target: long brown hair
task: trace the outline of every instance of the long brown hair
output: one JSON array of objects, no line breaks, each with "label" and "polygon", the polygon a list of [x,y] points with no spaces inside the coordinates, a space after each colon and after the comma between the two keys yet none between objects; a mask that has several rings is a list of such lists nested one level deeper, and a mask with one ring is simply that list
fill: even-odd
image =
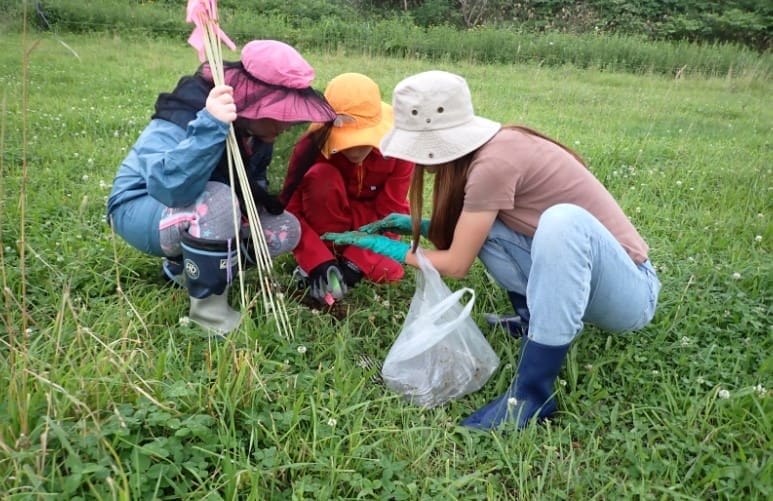
[{"label": "long brown hair", "polygon": [[[324,145],[327,141],[334,122],[326,122],[316,130],[306,133],[296,144],[300,143],[301,145],[298,150],[294,151],[283,185],[283,187],[278,196],[281,203],[286,206],[305,175],[315,163]],[[300,140],[308,137],[309,141],[302,141]]]},{"label": "long brown hair", "polygon": [[[466,155],[448,163],[436,166],[437,170],[434,181],[432,200],[432,209],[427,237],[438,250],[447,250],[451,246],[456,225],[463,209],[465,192],[469,169],[474,156],[478,150],[476,149]],[[412,220],[413,252],[418,247],[421,225],[421,218],[423,206],[424,179],[427,166],[417,164],[414,169],[409,192],[410,211]],[[531,128],[520,125],[505,125],[503,129],[518,130],[526,134],[532,135],[555,144],[566,151],[582,164],[586,166],[585,162],[576,152],[557,141]]]}]

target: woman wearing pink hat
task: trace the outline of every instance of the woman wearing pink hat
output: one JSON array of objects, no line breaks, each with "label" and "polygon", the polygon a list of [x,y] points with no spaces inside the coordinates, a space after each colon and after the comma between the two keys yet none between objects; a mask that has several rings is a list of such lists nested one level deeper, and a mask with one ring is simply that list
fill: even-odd
[{"label": "woman wearing pink hat", "polygon": [[190,295],[190,319],[213,332],[226,333],[238,326],[240,315],[227,304],[227,290],[236,269],[236,246],[241,244],[233,223],[233,203],[229,180],[226,144],[229,126],[233,124],[242,158],[249,177],[252,194],[259,206],[261,224],[273,256],[291,251],[299,241],[300,227],[296,218],[284,211],[277,199],[267,194],[266,170],[271,160],[274,139],[296,123],[333,121],[335,114],[323,96],[310,87],[315,72],[302,56],[289,45],[274,40],[257,40],[244,45],[239,62],[225,62],[224,67],[225,85],[215,86],[208,64],[202,65],[194,75],[183,77],[172,92],[159,94],[151,120],[119,167],[107,205],[107,218],[117,234],[140,251],[164,258],[164,271],[169,277],[185,285]]},{"label": "woman wearing pink hat", "polygon": [[356,246],[338,246],[320,239],[321,233],[347,231],[378,220],[391,213],[408,214],[407,194],[414,162],[384,157],[377,147],[394,122],[391,106],[382,102],[379,87],[371,78],[358,73],[344,73],[331,80],[325,91],[325,97],[337,114],[335,121],[327,124],[312,124],[310,131],[300,139],[293,153],[281,198],[287,201],[287,209],[299,219],[302,227],[301,240],[293,252],[299,267],[298,272],[308,279],[311,296],[321,301],[340,298],[363,277],[374,282],[391,282],[400,280],[404,274],[402,264],[393,259]]},{"label": "woman wearing pink hat", "polygon": [[[464,277],[478,256],[490,274],[507,292],[521,321],[521,328],[514,332],[521,340],[521,354],[514,380],[505,392],[461,421],[464,426],[481,429],[495,429],[509,423],[521,429],[533,418],[546,419],[556,410],[554,384],[570,346],[587,322],[612,332],[634,331],[648,324],[655,313],[660,283],[648,256],[648,245],[604,186],[595,178],[577,154],[561,144],[525,126],[505,126],[474,114],[469,88],[463,77],[443,71],[430,71],[408,77],[397,85],[393,94],[395,125],[380,145],[385,155],[417,162],[411,186],[411,219],[391,217],[355,232],[322,236],[336,243],[359,245],[415,267],[418,237],[425,234],[437,249],[422,251],[442,275],[458,278]],[[429,223],[421,220],[425,172],[435,175],[432,212]],[[414,246],[371,233],[391,229],[413,234]]]}]

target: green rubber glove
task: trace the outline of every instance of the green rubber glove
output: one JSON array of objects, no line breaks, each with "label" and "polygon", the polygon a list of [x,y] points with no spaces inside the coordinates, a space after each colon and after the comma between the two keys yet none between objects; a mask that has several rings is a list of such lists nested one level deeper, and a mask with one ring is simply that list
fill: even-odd
[{"label": "green rubber glove", "polygon": [[352,245],[370,250],[376,253],[390,258],[403,264],[405,263],[405,257],[410,249],[410,244],[381,235],[374,235],[366,233],[353,231],[339,233],[326,233],[321,236],[322,239],[331,241],[338,245]]},{"label": "green rubber glove", "polygon": [[[411,216],[398,213],[391,213],[382,219],[365,225],[360,227],[358,231],[370,234],[374,234],[384,232],[390,232],[403,235],[411,235],[412,231],[411,220]],[[426,237],[429,225],[429,219],[423,219],[421,225],[420,234]]]}]

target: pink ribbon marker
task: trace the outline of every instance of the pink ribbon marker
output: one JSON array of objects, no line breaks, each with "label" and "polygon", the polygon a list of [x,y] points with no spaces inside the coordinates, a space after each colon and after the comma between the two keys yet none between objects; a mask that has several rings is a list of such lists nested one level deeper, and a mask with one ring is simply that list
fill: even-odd
[{"label": "pink ribbon marker", "polygon": [[215,0],[189,0],[187,6],[187,13],[186,22],[195,24],[194,29],[187,42],[194,47],[198,53],[200,61],[204,62],[206,59],[205,51],[204,32],[206,23],[213,23],[213,27],[216,31],[217,37],[227,45],[232,50],[236,50],[236,46],[231,40],[220,28],[217,24],[218,19],[217,14],[217,5]]}]

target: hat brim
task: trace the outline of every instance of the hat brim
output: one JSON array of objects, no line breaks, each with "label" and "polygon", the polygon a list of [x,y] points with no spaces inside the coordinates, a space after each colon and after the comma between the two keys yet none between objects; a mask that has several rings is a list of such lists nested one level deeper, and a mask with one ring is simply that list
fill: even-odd
[{"label": "hat brim", "polygon": [[239,117],[253,120],[257,119],[268,118],[283,122],[327,122],[335,119],[335,114],[326,102],[313,93],[302,94],[283,90],[278,90],[264,96],[258,101],[241,110],[236,110]]},{"label": "hat brim", "polygon": [[381,153],[387,157],[393,157],[423,165],[434,165],[446,163],[462,157],[475,150],[490,140],[501,128],[500,123],[482,117],[474,116],[471,120],[461,125],[444,129],[428,130],[410,130],[400,129],[396,127],[389,131],[380,144]]},{"label": "hat brim", "polygon": [[364,146],[370,146],[375,148],[379,148],[381,141],[391,128],[393,124],[393,111],[391,105],[381,102],[381,119],[379,123],[374,126],[361,128],[353,127],[332,127],[328,138],[323,148],[322,152],[327,158],[331,155],[353,147]]}]

